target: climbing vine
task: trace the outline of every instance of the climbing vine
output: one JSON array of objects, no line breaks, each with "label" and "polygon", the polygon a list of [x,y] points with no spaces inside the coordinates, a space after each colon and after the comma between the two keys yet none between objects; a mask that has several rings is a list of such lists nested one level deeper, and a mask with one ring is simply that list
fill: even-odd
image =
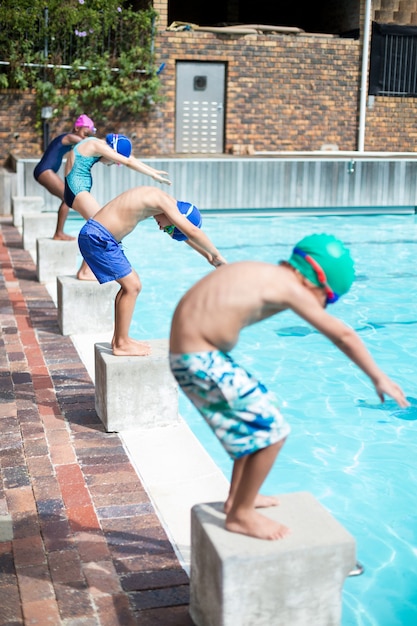
[{"label": "climbing vine", "polygon": [[86,111],[97,120],[105,120],[111,115],[113,119],[123,113],[135,115],[147,110],[158,100],[159,79],[154,62],[153,38],[156,13],[146,0],[136,0],[135,6],[120,0],[3,0],[0,4],[0,88],[24,90],[32,89],[36,91],[39,115],[43,107],[51,107],[57,115],[66,107],[70,112]]}]

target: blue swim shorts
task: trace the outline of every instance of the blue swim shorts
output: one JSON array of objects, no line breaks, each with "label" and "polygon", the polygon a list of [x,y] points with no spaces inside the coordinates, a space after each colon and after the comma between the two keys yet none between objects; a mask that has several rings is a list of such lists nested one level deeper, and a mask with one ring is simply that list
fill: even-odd
[{"label": "blue swim shorts", "polygon": [[230,356],[220,351],[210,351],[185,354],[170,354],[170,366],[173,374],[182,390],[205,419],[231,458],[235,460],[269,446],[286,438],[291,428],[281,415],[275,395],[267,390],[262,384],[240,366],[236,364]]},{"label": "blue swim shorts", "polygon": [[100,284],[121,279],[131,273],[132,267],[127,259],[121,246],[121,242],[117,242],[113,235],[102,225],[93,219],[89,219],[81,229],[78,238],[78,242],[81,253],[83,257],[93,272]]}]

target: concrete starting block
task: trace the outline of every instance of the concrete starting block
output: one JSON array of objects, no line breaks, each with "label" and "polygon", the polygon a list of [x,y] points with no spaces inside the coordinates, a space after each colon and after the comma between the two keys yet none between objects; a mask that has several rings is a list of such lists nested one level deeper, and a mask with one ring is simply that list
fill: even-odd
[{"label": "concrete starting block", "polygon": [[22,217],[24,213],[33,212],[40,213],[44,205],[44,201],[42,197],[38,196],[12,196],[12,203],[13,225],[17,227],[22,227]]},{"label": "concrete starting block", "polygon": [[57,285],[58,324],[63,335],[112,331],[114,324],[114,299],[121,286],[115,280],[101,285],[96,281],[79,280],[74,276],[57,276]]},{"label": "concrete starting block", "polygon": [[14,194],[14,190],[17,176],[15,172],[11,172],[5,168],[0,168],[0,215],[12,215],[12,198]]},{"label": "concrete starting block", "polygon": [[79,251],[77,240],[71,241],[55,240],[48,238],[37,238],[37,277],[40,282],[47,282],[55,280],[58,275],[72,275],[77,273],[77,264]]},{"label": "concrete starting block", "polygon": [[339,626],[341,618],[341,592],[344,581],[355,565],[356,544],[354,539],[309,492],[279,495],[280,506],[262,509],[261,513],[280,522],[291,528],[291,534],[282,540],[270,541],[253,538],[224,530],[223,502],[196,505],[192,508],[191,527],[190,615],[197,626]]},{"label": "concrete starting block", "polygon": [[57,223],[57,213],[51,212],[31,212],[22,214],[22,223],[23,229],[22,233],[23,243],[23,247],[25,250],[36,251],[36,242],[38,238],[52,238],[55,232]]},{"label": "concrete starting block", "polygon": [[110,343],[95,343],[95,409],[108,432],[116,432],[135,427],[156,427],[172,425],[180,421],[178,410],[178,386],[170,370],[168,356],[168,341],[164,339],[148,340],[152,353],[148,356],[113,356]]}]

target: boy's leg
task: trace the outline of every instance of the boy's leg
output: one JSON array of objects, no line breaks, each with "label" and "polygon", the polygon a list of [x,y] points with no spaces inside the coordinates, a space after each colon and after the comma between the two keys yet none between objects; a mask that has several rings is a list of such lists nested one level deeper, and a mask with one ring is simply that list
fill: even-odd
[{"label": "boy's leg", "polygon": [[[275,396],[233,361],[231,357],[213,348],[212,351],[170,355],[170,367],[177,381],[186,395],[203,416],[232,458],[239,457],[235,460],[229,496],[225,504],[226,520],[226,528],[231,531],[264,539],[278,539],[284,537],[289,531],[286,527],[258,513],[255,507],[259,505],[259,490],[274,462],[277,455],[283,444],[290,429],[281,416]],[[274,498],[268,505],[278,504]]]},{"label": "boy's leg", "polygon": [[[230,510],[233,504],[237,489],[241,481],[244,468],[250,456],[251,455],[246,455],[235,461],[233,465],[231,482],[228,496],[224,506],[224,512],[227,514]],[[279,502],[278,498],[271,496],[267,496],[257,493],[254,504],[255,508],[263,508],[273,506],[277,506]]]},{"label": "boy's leg", "polygon": [[134,340],[129,337],[129,330],[137,298],[141,289],[141,283],[138,275],[134,269],[129,275],[116,281],[122,286],[115,298],[115,325],[112,343],[113,354],[117,356],[145,356],[150,354],[150,347],[147,343]]},{"label": "boy's leg", "polygon": [[230,490],[232,498],[228,497],[229,509],[226,515],[226,530],[264,539],[281,539],[289,533],[289,529],[285,526],[258,513],[254,507],[259,490],[270,470],[285,440],[284,439],[278,442],[236,461]]}]

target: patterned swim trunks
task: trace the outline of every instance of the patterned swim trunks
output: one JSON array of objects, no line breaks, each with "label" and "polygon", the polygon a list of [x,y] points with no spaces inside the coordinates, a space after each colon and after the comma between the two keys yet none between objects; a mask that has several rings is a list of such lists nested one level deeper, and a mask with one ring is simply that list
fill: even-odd
[{"label": "patterned swim trunks", "polygon": [[219,351],[210,351],[185,354],[170,354],[170,366],[173,374],[182,390],[202,415],[214,432],[231,458],[236,459],[260,450],[286,438],[290,431],[290,427],[280,413],[276,396],[244,369],[233,361],[229,355]]}]

